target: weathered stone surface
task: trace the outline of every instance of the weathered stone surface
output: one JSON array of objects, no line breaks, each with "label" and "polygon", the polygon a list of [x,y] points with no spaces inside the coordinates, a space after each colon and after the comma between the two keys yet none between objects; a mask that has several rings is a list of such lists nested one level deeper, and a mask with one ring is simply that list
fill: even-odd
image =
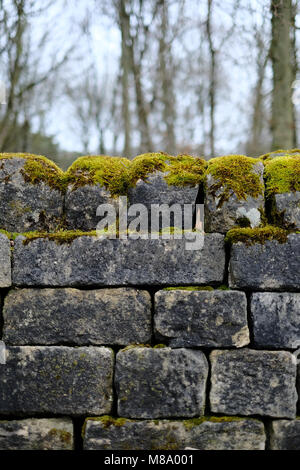
[{"label": "weathered stone surface", "polygon": [[11,283],[11,253],[10,240],[4,235],[0,233],[0,288],[10,287]]},{"label": "weathered stone surface", "polygon": [[[164,178],[165,173],[158,171],[148,176],[145,181],[139,179],[135,187],[130,189],[128,195],[130,204],[138,204],[140,203],[146,206],[150,215],[151,205],[154,204],[166,204],[170,207],[174,204],[179,204],[183,212],[183,204],[195,204],[199,190],[199,186],[189,187],[181,187],[168,185]],[[162,219],[160,219],[160,226],[154,228],[157,230],[167,227],[174,226],[174,219],[171,214],[170,222],[166,222]],[[191,224],[185,227],[187,229],[192,228],[192,220]],[[151,227],[150,218],[149,216],[149,227]]]},{"label": "weathered stone surface", "polygon": [[288,226],[300,229],[300,191],[294,192],[278,194],[275,194],[275,198],[276,210],[282,217],[283,222]]},{"label": "weathered stone surface", "polygon": [[251,314],[253,322],[253,328],[255,344],[261,347],[284,348],[295,349],[300,347],[300,293],[277,293],[265,292],[263,293],[253,293],[251,300]]},{"label": "weathered stone surface", "polygon": [[277,290],[286,289],[291,290],[300,288],[300,234],[289,234],[287,243],[280,243],[276,240],[270,241],[268,240],[263,244],[258,243],[248,246],[241,242],[234,243],[231,248],[231,255],[229,267],[229,285],[233,288],[243,288],[263,290]]},{"label": "weathered stone surface", "polygon": [[117,207],[117,200],[112,198],[106,189],[98,184],[93,186],[89,185],[82,186],[76,189],[71,186],[68,187],[65,198],[65,215],[66,225],[68,229],[73,229],[87,231],[96,230],[98,222],[100,221],[100,217],[96,216],[97,207],[101,204],[111,204],[115,207]]},{"label": "weathered stone surface", "polygon": [[97,414],[109,413],[111,409],[112,395],[113,351],[107,348],[89,347],[74,348],[64,347],[25,346],[21,347],[8,347],[6,364],[0,364],[0,414],[5,415],[35,415],[45,413],[70,415]]},{"label": "weathered stone surface", "polygon": [[245,293],[234,291],[197,291],[175,290],[161,290],[155,294],[155,331],[163,341],[167,340],[169,345],[175,347],[189,347],[194,346],[217,347],[228,347],[232,346],[239,347],[246,346],[249,342],[249,332],[247,322],[247,302]]},{"label": "weathered stone surface", "polygon": [[108,423],[106,417],[96,420],[86,419],[84,438],[84,449],[91,450],[181,450],[188,448],[200,450],[263,450],[265,446],[265,436],[263,423],[257,420],[251,419],[218,418],[201,420],[171,421],[164,420],[156,421],[136,421],[119,419]]},{"label": "weathered stone surface", "polygon": [[125,345],[133,343],[146,343],[150,341],[151,335],[151,298],[148,292],[129,288],[90,290],[79,290],[71,288],[63,289],[17,289],[10,291],[6,297],[3,311],[4,323],[4,330],[3,335],[5,342],[15,345],[30,344],[28,345],[73,344],[83,345],[87,344],[104,345],[110,344]]},{"label": "weathered stone surface", "polygon": [[300,418],[293,420],[280,420],[272,421],[271,426],[270,449],[275,450],[300,450]]},{"label": "weathered stone surface", "polygon": [[46,239],[36,239],[24,245],[22,236],[16,239],[13,257],[14,261],[13,276],[13,284],[19,286],[60,286],[147,285],[182,285],[219,283],[223,281],[225,265],[224,237],[219,234],[205,235],[204,247],[200,250],[186,250],[186,239],[178,240],[174,239],[168,240],[99,239],[95,237],[85,236],[77,238],[71,243],[60,244]]},{"label": "weathered stone surface", "polygon": [[25,182],[22,172],[24,171],[25,159],[16,157],[8,159],[1,159],[0,166],[0,228],[15,232],[22,232],[34,230],[54,230],[61,221],[61,217],[63,213],[63,195],[59,190],[51,188],[43,182],[32,184],[29,182]]},{"label": "weathered stone surface", "polygon": [[58,419],[53,418],[51,419],[30,419],[6,421],[0,421],[0,450],[73,450],[73,425],[71,419],[57,418]]},{"label": "weathered stone surface", "polygon": [[156,349],[140,347],[120,351],[117,355],[115,377],[115,382],[118,398],[118,415],[133,418],[181,417],[183,416],[190,417],[204,414],[205,398],[205,389],[208,371],[208,365],[205,355],[200,351],[180,349],[173,350],[169,348]]},{"label": "weathered stone surface", "polygon": [[259,415],[283,418],[294,418],[296,413],[297,392],[295,387],[296,363],[294,356],[290,353],[285,351],[258,351],[246,349],[236,351],[213,351],[210,356],[212,366],[210,400],[212,412],[228,414],[253,415]]},{"label": "weathered stone surface", "polygon": [[[246,200],[239,200],[233,192],[229,199],[219,206],[220,199],[223,189],[221,187],[214,195],[212,189],[216,182],[212,175],[208,174],[206,178],[205,209],[205,232],[214,232],[225,233],[238,224],[239,219],[247,219],[252,228],[259,226],[261,222],[261,215],[264,210],[264,194],[262,193],[256,198],[248,196]],[[264,168],[263,163],[259,162],[253,166],[253,173],[258,174],[261,182],[263,185],[263,176]]]}]

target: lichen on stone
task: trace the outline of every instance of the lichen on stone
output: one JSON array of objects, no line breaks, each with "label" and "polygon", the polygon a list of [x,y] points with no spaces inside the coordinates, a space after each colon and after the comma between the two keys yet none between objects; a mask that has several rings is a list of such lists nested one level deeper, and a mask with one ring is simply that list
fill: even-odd
[{"label": "lichen on stone", "polygon": [[235,422],[243,420],[244,418],[237,416],[223,416],[219,417],[215,416],[202,416],[204,417],[199,417],[186,420],[183,421],[184,426],[188,429],[192,429],[193,427],[198,426],[204,423],[205,422],[220,423],[231,422]]},{"label": "lichen on stone", "polygon": [[286,243],[289,232],[283,228],[268,225],[260,228],[234,228],[228,231],[225,237],[225,242],[232,244],[235,243],[242,242],[249,246],[256,243],[264,244],[268,240],[276,240],[280,243]]},{"label": "lichen on stone", "polygon": [[259,175],[253,171],[254,165],[258,163],[258,159],[247,157],[243,155],[227,155],[229,156],[218,157],[210,160],[208,163],[207,173],[213,177],[214,183],[210,186],[209,191],[214,195],[219,198],[218,206],[221,207],[223,203],[229,199],[234,193],[239,200],[246,200],[248,195],[256,198],[263,193],[264,189],[263,184],[261,183]]}]

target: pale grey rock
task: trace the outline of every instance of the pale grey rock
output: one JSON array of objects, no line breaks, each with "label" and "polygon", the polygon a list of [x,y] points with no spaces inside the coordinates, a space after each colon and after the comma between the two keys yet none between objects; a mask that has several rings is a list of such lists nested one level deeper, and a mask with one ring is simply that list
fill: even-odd
[{"label": "pale grey rock", "polygon": [[280,420],[272,421],[271,425],[270,442],[270,450],[300,450],[300,418],[293,420]]},{"label": "pale grey rock", "polygon": [[85,347],[73,348],[61,346],[56,347],[34,346],[24,346],[22,347],[7,347],[6,364],[0,364],[0,414],[17,416],[30,415],[38,415],[46,413],[75,416],[104,414],[111,412],[112,398],[113,351],[108,348],[100,347]]},{"label": "pale grey rock", "polygon": [[[167,173],[160,172],[158,171],[148,176],[145,181],[139,180],[134,188],[129,189],[128,196],[130,205],[135,204],[142,204],[146,206],[149,214],[151,213],[151,205],[156,204],[161,205],[166,204],[170,207],[174,204],[179,204],[183,215],[184,204],[190,204],[195,205],[200,186],[197,185],[193,187],[181,187],[168,185],[164,178]],[[174,218],[172,214],[169,221],[160,218],[159,225],[152,225],[152,230],[159,230],[166,227],[174,226]],[[184,227],[189,230],[193,225],[193,221],[192,222]],[[149,216],[149,228],[151,228],[151,222]],[[182,225],[185,219],[182,216]]]},{"label": "pale grey rock", "polygon": [[215,347],[242,347],[250,343],[247,319],[247,301],[246,296],[243,292],[231,291],[217,291],[161,290],[155,294],[155,332],[163,342],[167,341],[170,347],[190,347],[194,346]]},{"label": "pale grey rock", "polygon": [[87,419],[85,424],[84,445],[84,450],[183,450],[187,449],[204,450],[263,450],[265,446],[265,436],[263,423],[253,419],[227,419],[218,418],[214,421],[207,419],[200,420],[198,425],[197,420],[175,421],[162,420],[150,421],[117,420],[108,425],[100,419],[96,421]]},{"label": "pale grey rock", "polygon": [[126,345],[132,343],[146,343],[150,341],[151,335],[151,300],[149,292],[128,288],[91,290],[79,290],[71,288],[53,289],[17,289],[10,291],[6,297],[3,311],[4,323],[3,338],[7,344],[20,345],[28,344],[33,345],[68,344],[87,345],[91,344],[98,345]]},{"label": "pale grey rock", "polygon": [[210,399],[211,409],[213,413],[236,415],[258,415],[282,418],[294,418],[296,414],[297,395],[295,386],[296,370],[296,359],[291,353],[284,351],[258,351],[247,349],[233,351],[225,350],[213,351],[210,356],[212,368],[211,373],[211,384]]},{"label": "pale grey rock", "polygon": [[10,241],[4,234],[0,233],[0,288],[5,288],[10,286],[11,284],[11,250]]},{"label": "pale grey rock", "polygon": [[231,254],[229,268],[229,284],[231,288],[261,290],[296,290],[300,288],[300,234],[290,234],[286,243],[280,243],[276,240],[268,240],[263,244],[258,243],[248,246],[242,242],[234,243],[231,248]]},{"label": "pale grey rock", "polygon": [[275,194],[275,205],[277,213],[281,215],[283,223],[288,227],[300,229],[300,191],[292,192],[279,194]]},{"label": "pale grey rock", "polygon": [[0,164],[0,228],[13,232],[24,232],[36,230],[43,231],[55,230],[57,226],[61,223],[61,218],[63,214],[63,195],[59,190],[51,188],[44,182],[33,184],[29,182],[25,182],[24,175],[24,166],[27,159],[15,157],[7,159],[1,159]]},{"label": "pale grey rock", "polygon": [[[245,200],[239,200],[233,192],[228,200],[220,204],[220,198],[224,189],[220,188],[215,194],[213,187],[216,182],[212,175],[208,174],[206,178],[206,187],[204,209],[205,207],[205,232],[214,232],[225,233],[238,224],[240,219],[247,219],[249,224],[252,228],[258,227],[261,222],[261,216],[264,211],[264,195],[263,191],[256,199],[249,195]],[[261,182],[263,185],[263,177],[264,167],[262,163],[258,162],[253,167],[253,173],[258,174]]]},{"label": "pale grey rock", "polygon": [[73,427],[71,419],[64,418],[36,419],[31,419],[4,421],[0,421],[0,450],[73,450],[74,446]]},{"label": "pale grey rock", "polygon": [[205,404],[205,390],[208,371],[208,366],[206,358],[202,352],[183,349],[157,348],[136,347],[122,350],[117,354],[115,376],[115,384],[118,397],[118,415],[132,418],[189,417],[203,415]]},{"label": "pale grey rock", "polygon": [[109,192],[98,184],[94,185],[87,185],[74,189],[71,184],[67,190],[65,198],[65,219],[67,228],[72,230],[73,229],[87,231],[96,230],[98,222],[102,219],[96,213],[98,206],[102,204],[110,204],[117,209],[117,199],[112,198]]},{"label": "pale grey rock", "polygon": [[262,293],[254,293],[251,298],[251,313],[253,324],[254,341],[257,346],[262,347],[296,349],[300,347],[300,293],[281,293],[266,292]]},{"label": "pale grey rock", "polygon": [[35,239],[24,245],[24,237],[16,237],[13,255],[14,264],[13,275],[13,283],[17,286],[101,286],[156,285],[182,285],[219,283],[223,282],[225,267],[224,237],[219,234],[210,234],[204,236],[204,248],[197,250],[186,250],[186,239],[154,240],[140,240],[105,239],[101,240],[96,237],[85,236],[79,237],[69,244],[65,243],[61,244],[45,239]]}]

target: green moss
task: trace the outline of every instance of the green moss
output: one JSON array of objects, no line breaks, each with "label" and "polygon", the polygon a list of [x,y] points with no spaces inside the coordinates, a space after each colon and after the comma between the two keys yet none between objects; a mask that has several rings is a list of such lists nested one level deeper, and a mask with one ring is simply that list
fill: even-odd
[{"label": "green moss", "polygon": [[162,290],[165,290],[170,291],[174,290],[178,290],[195,291],[213,291],[214,289],[213,287],[209,286],[179,286],[175,287],[167,287]]},{"label": "green moss", "polygon": [[225,285],[220,285],[222,286],[217,287],[217,290],[220,290],[227,291],[231,289],[229,287]]},{"label": "green moss", "polygon": [[179,187],[185,187],[187,186],[192,187],[201,184],[204,180],[207,163],[204,159],[183,154],[172,158],[168,166],[167,170],[168,174],[164,177],[167,184]]},{"label": "green moss", "polygon": [[128,420],[125,418],[115,418],[111,416],[107,415],[106,415],[99,418],[98,421],[102,423],[103,427],[106,428],[110,427],[112,425],[118,427],[120,427],[124,425]]},{"label": "green moss", "polygon": [[289,155],[285,156],[281,156],[264,162],[265,168],[265,178],[266,192],[267,196],[275,194],[288,192],[295,191],[300,191],[300,155]]},{"label": "green moss", "polygon": [[158,344],[154,346],[153,349],[158,349],[165,348],[168,346],[164,344]]},{"label": "green moss", "polygon": [[[215,197],[219,197],[218,207],[221,207],[224,202],[228,200],[230,196],[234,193],[239,200],[245,200],[249,196],[256,198],[263,193],[264,188],[260,180],[259,175],[253,172],[253,167],[258,161],[257,159],[248,157],[241,155],[228,155],[230,156],[218,157],[213,159],[208,162],[208,167],[207,172],[213,176],[215,183],[210,187],[210,191]],[[218,193],[221,189],[221,194]]]},{"label": "green moss", "polygon": [[151,345],[147,344],[131,344],[127,346],[124,348],[120,350],[122,351],[126,351],[137,348],[151,348]]},{"label": "green moss", "polygon": [[300,154],[300,149],[296,148],[292,149],[282,149],[276,150],[260,156],[259,159],[264,160],[266,160],[276,158],[280,155],[283,154],[287,156],[288,155]]},{"label": "green moss", "polygon": [[60,441],[66,444],[70,444],[72,440],[72,436],[69,432],[59,429],[54,428],[49,431],[49,435],[53,437],[57,437],[61,440]]},{"label": "green moss", "polygon": [[10,232],[3,229],[0,229],[0,233],[1,233],[11,240],[13,241],[17,238],[16,237],[20,235],[19,233],[15,232]]},{"label": "green moss", "polygon": [[52,188],[60,191],[64,191],[65,187],[63,180],[64,173],[55,163],[43,156],[35,155],[24,153],[0,153],[0,160],[16,158],[21,158],[26,160],[24,166],[24,167],[21,171],[25,181],[34,184],[43,182]]},{"label": "green moss", "polygon": [[224,416],[220,417],[210,416],[204,416],[202,417],[194,418],[186,420],[183,421],[184,426],[188,429],[190,429],[196,426],[198,426],[205,422],[221,423],[226,422],[231,422],[240,421],[244,419],[244,418],[239,417],[235,416]]},{"label": "green moss", "polygon": [[280,243],[284,243],[287,241],[288,231],[278,227],[269,225],[264,227],[251,229],[252,228],[234,228],[228,231],[225,237],[225,242],[229,243],[233,243],[242,242],[249,246],[256,243],[264,244],[268,240],[276,240]]},{"label": "green moss", "polygon": [[26,232],[22,234],[25,238],[23,244],[25,245],[37,239],[46,239],[51,241],[55,241],[58,244],[69,244],[73,242],[76,238],[84,236],[90,236],[97,237],[97,231],[84,232],[79,230],[67,230],[65,231],[59,231],[54,233],[42,232],[32,231],[34,232]]}]

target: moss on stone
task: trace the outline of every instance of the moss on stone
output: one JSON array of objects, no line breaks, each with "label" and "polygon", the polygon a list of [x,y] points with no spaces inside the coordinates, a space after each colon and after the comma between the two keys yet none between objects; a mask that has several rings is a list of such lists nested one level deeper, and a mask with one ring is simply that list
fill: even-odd
[{"label": "moss on stone", "polygon": [[209,286],[178,286],[176,287],[167,287],[162,290],[166,290],[169,291],[176,290],[195,291],[213,291],[214,289],[213,287]]},{"label": "moss on stone", "polygon": [[22,234],[25,238],[23,244],[25,245],[37,239],[46,239],[51,241],[55,241],[58,244],[69,244],[73,242],[76,238],[84,236],[90,236],[97,237],[97,231],[84,232],[79,230],[67,230],[65,231],[60,231],[52,233],[46,232],[37,232],[39,231],[26,232]]},{"label": "moss on stone", "polygon": [[239,200],[245,200],[249,196],[256,198],[263,193],[264,188],[259,176],[253,170],[254,165],[259,161],[257,159],[248,157],[241,155],[228,155],[230,156],[219,157],[212,159],[208,163],[207,173],[213,177],[215,181],[210,188],[210,191],[214,196],[219,198],[218,207],[221,207],[223,203],[229,199],[232,194],[235,194]]},{"label": "moss on stone", "polygon": [[268,240],[276,240],[280,243],[286,243],[289,232],[287,230],[273,226],[269,225],[264,227],[258,228],[234,228],[228,231],[225,237],[225,242],[232,244],[238,242],[242,242],[249,246],[257,243],[264,244]]},{"label": "moss on stone", "polygon": [[197,157],[193,157],[189,155],[182,154],[172,158],[167,168],[167,175],[165,176],[165,180],[168,185],[179,187],[185,187],[187,186],[192,187],[200,184],[204,181],[207,163],[204,159]]},{"label": "moss on stone", "polygon": [[236,416],[223,416],[219,417],[213,416],[204,416],[202,417],[194,418],[186,420],[183,421],[184,426],[188,429],[192,429],[193,427],[198,426],[204,423],[205,422],[220,423],[229,422],[234,422],[243,420],[244,418]]},{"label": "moss on stone", "polygon": [[0,233],[4,234],[3,235],[7,236],[8,239],[14,241],[20,234],[16,232],[10,232],[3,229],[0,229]]},{"label": "moss on stone", "polygon": [[281,156],[268,160],[264,161],[265,169],[265,178],[266,192],[267,196],[288,192],[300,191],[300,155],[287,155],[285,156]]},{"label": "moss on stone", "polygon": [[299,154],[300,156],[300,149],[296,148],[292,149],[281,149],[270,152],[260,156],[259,159],[264,160],[266,160],[276,158],[282,154],[286,156],[291,155]]},{"label": "moss on stone", "polygon": [[64,430],[59,429],[55,428],[53,428],[49,431],[49,435],[52,437],[58,437],[62,443],[65,443],[66,445],[70,444],[72,440],[72,436],[71,433]]},{"label": "moss on stone", "polygon": [[160,349],[165,348],[168,346],[164,344],[158,344],[154,346],[153,349]]},{"label": "moss on stone", "polygon": [[0,153],[0,160],[5,160],[15,158],[20,158],[26,160],[23,168],[21,171],[25,181],[31,183],[31,184],[44,183],[53,189],[55,189],[63,192],[65,188],[63,179],[64,173],[55,163],[43,156],[38,155],[34,155],[26,153]]}]

